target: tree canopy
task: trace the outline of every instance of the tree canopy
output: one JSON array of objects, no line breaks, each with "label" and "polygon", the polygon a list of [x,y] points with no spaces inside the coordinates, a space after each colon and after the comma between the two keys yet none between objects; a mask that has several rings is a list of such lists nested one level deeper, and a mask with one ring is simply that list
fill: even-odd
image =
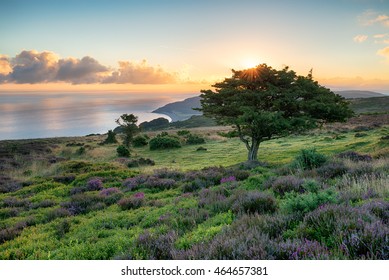
[{"label": "tree canopy", "polygon": [[125,134],[124,143],[125,146],[129,147],[134,137],[140,130],[136,123],[137,123],[138,119],[138,117],[132,114],[122,114],[119,119],[116,120],[116,123],[121,127],[124,134]]},{"label": "tree canopy", "polygon": [[212,86],[217,90],[202,90],[201,99],[202,110],[205,116],[213,118],[220,124],[234,126],[240,138],[245,144],[248,150],[248,160],[257,160],[258,149],[261,142],[277,137],[310,129],[327,122],[344,121],[353,114],[344,98],[314,81],[311,72],[306,76],[300,76],[286,66],[281,70],[277,70],[265,64],[261,64],[254,68],[236,71],[232,69],[232,76]]}]

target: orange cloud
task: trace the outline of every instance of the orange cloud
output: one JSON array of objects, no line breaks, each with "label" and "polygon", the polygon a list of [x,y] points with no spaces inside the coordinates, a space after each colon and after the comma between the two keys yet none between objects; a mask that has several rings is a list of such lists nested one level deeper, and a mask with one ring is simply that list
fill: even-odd
[{"label": "orange cloud", "polygon": [[146,60],[144,60],[139,63],[132,62],[128,61],[119,61],[119,69],[113,72],[111,76],[108,77],[102,82],[107,83],[117,83],[121,84],[125,83],[138,84],[162,84],[177,83],[177,74],[167,72],[159,66],[155,67],[149,66]]},{"label": "orange cloud", "polygon": [[59,59],[57,55],[52,52],[45,51],[39,52],[34,50],[30,51],[23,51],[10,60],[4,56],[0,56],[0,83],[32,84],[58,82],[65,82],[73,84],[107,83],[122,84],[172,84],[180,82],[177,73],[171,73],[166,71],[160,66],[152,66],[148,65],[146,59],[138,63],[127,61],[119,61],[119,70],[112,70],[101,64],[94,58],[87,56],[80,59],[72,58]]}]

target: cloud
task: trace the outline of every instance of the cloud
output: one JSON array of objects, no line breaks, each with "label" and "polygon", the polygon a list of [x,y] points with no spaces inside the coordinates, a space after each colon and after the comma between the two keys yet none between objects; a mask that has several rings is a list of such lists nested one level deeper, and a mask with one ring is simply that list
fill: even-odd
[{"label": "cloud", "polygon": [[361,43],[367,40],[368,38],[368,36],[366,35],[358,35],[353,38],[354,42]]},{"label": "cloud", "polygon": [[178,82],[178,74],[165,71],[161,66],[152,66],[148,65],[146,59],[139,63],[127,61],[119,61],[119,69],[113,70],[108,67],[101,64],[95,59],[89,56],[86,56],[80,59],[76,58],[61,58],[55,53],[47,51],[40,52],[33,50],[29,51],[25,50],[11,59],[0,54],[0,83],[34,84],[38,83],[65,82],[73,84],[108,83],[112,83],[123,84],[127,83],[136,84],[165,84]]},{"label": "cloud", "polygon": [[121,83],[142,84],[164,84],[173,83],[177,82],[177,74],[167,72],[159,66],[155,67],[149,66],[146,60],[144,60],[139,63],[136,63],[128,61],[119,61],[119,70],[115,71],[108,77],[104,81],[104,83],[116,83],[123,84]]},{"label": "cloud", "polygon": [[389,46],[387,47],[386,47],[377,51],[377,54],[385,57],[389,63]]},{"label": "cloud", "polygon": [[360,17],[359,15],[359,20],[362,25],[366,26],[370,26],[378,23],[379,24],[383,25],[385,27],[389,27],[389,16],[385,14],[379,14],[379,13],[372,10],[366,10]]},{"label": "cloud", "polygon": [[70,58],[66,59],[60,59],[58,62],[58,70],[55,79],[56,81],[60,81],[69,82],[75,84],[92,83],[96,83],[101,80],[101,76],[108,71],[108,68],[102,65],[96,60],[88,56],[81,59]]},{"label": "cloud", "polygon": [[381,39],[386,37],[387,36],[389,35],[387,34],[377,34],[373,36],[375,39]]}]

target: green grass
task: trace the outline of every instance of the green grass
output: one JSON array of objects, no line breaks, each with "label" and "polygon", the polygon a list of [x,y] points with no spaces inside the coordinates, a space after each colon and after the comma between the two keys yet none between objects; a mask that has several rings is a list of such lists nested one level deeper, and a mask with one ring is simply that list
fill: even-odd
[{"label": "green grass", "polygon": [[[89,138],[65,138],[56,140],[49,157],[66,157],[52,164],[47,163],[40,165],[26,160],[19,170],[13,169],[9,173],[15,181],[24,184],[20,189],[6,193],[0,193],[0,239],[5,238],[0,244],[0,259],[111,259],[120,257],[151,258],[163,251],[185,252],[193,249],[194,253],[222,247],[224,241],[242,238],[243,233],[235,237],[233,232],[256,232],[252,240],[258,240],[267,232],[271,233],[267,244],[272,245],[298,239],[306,216],[325,204],[334,204],[361,207],[367,204],[389,202],[388,178],[389,160],[383,156],[389,152],[389,142],[381,138],[389,133],[388,125],[366,131],[366,137],[356,137],[353,129],[346,129],[342,132],[330,130],[319,130],[310,132],[305,135],[293,135],[260,143],[259,160],[269,164],[251,169],[249,178],[243,181],[229,183],[208,188],[215,200],[204,206],[199,202],[207,193],[202,189],[187,193],[183,193],[183,182],[178,182],[173,188],[164,190],[144,188],[126,192],[122,184],[126,178],[148,173],[161,168],[178,169],[182,171],[195,170],[213,166],[234,166],[246,160],[247,151],[243,143],[236,138],[229,139],[218,136],[217,129],[191,130],[196,134],[200,134],[206,138],[206,143],[199,145],[185,145],[176,149],[151,151],[148,147],[132,148],[131,158],[149,158],[155,161],[155,166],[132,168],[126,167],[126,160],[116,156],[116,145],[98,145],[105,136],[96,136]],[[296,193],[276,197],[278,208],[274,214],[259,215],[260,222],[254,222],[257,216],[248,218],[244,213],[232,214],[231,207],[239,196],[248,191],[264,191],[275,194],[271,187],[264,188],[265,183],[281,172],[313,181],[317,187],[302,194]],[[130,197],[141,191],[145,196],[142,207],[123,211],[117,204],[106,205],[99,200],[99,191],[90,191],[84,196],[98,201],[84,214],[57,216],[52,214],[72,199],[70,194],[73,188],[85,186],[90,178],[102,179],[104,188],[116,187],[122,191],[124,197]],[[328,157],[330,162],[340,160],[335,158],[338,153],[351,150],[376,157],[373,162],[354,162],[342,160],[348,169],[348,174],[332,179],[320,178],[316,170],[299,170],[289,165],[300,151],[311,147]],[[78,146],[65,146],[70,142],[81,142],[88,145],[83,155],[77,155]],[[349,258],[344,252],[339,253],[338,248],[328,248],[332,257]],[[23,162],[23,155],[17,155],[17,162]],[[61,179],[73,176],[72,180],[67,183]],[[145,233],[149,233],[151,237],[144,242]],[[7,141],[7,149],[16,149]],[[195,151],[201,145],[207,151]],[[234,247],[220,253],[225,253],[238,248]],[[239,249],[244,250],[244,244],[240,244]],[[39,206],[49,202],[48,206]],[[32,171],[23,175],[26,170]]]}]

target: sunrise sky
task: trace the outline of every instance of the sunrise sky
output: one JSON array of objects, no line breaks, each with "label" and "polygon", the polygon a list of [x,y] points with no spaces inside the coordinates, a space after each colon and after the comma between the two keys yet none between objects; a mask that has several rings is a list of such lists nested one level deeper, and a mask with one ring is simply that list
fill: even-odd
[{"label": "sunrise sky", "polygon": [[389,93],[389,0],[346,0],[306,1],[300,0],[280,1],[219,0],[141,1],[85,1],[74,1],[0,0],[0,91],[50,90],[84,91],[95,90],[119,90],[139,92],[195,92],[208,87],[216,81],[231,75],[230,69],[244,69],[264,62],[277,69],[287,65],[301,75],[306,75],[312,67],[315,79],[334,90],[345,89],[362,89]]}]

